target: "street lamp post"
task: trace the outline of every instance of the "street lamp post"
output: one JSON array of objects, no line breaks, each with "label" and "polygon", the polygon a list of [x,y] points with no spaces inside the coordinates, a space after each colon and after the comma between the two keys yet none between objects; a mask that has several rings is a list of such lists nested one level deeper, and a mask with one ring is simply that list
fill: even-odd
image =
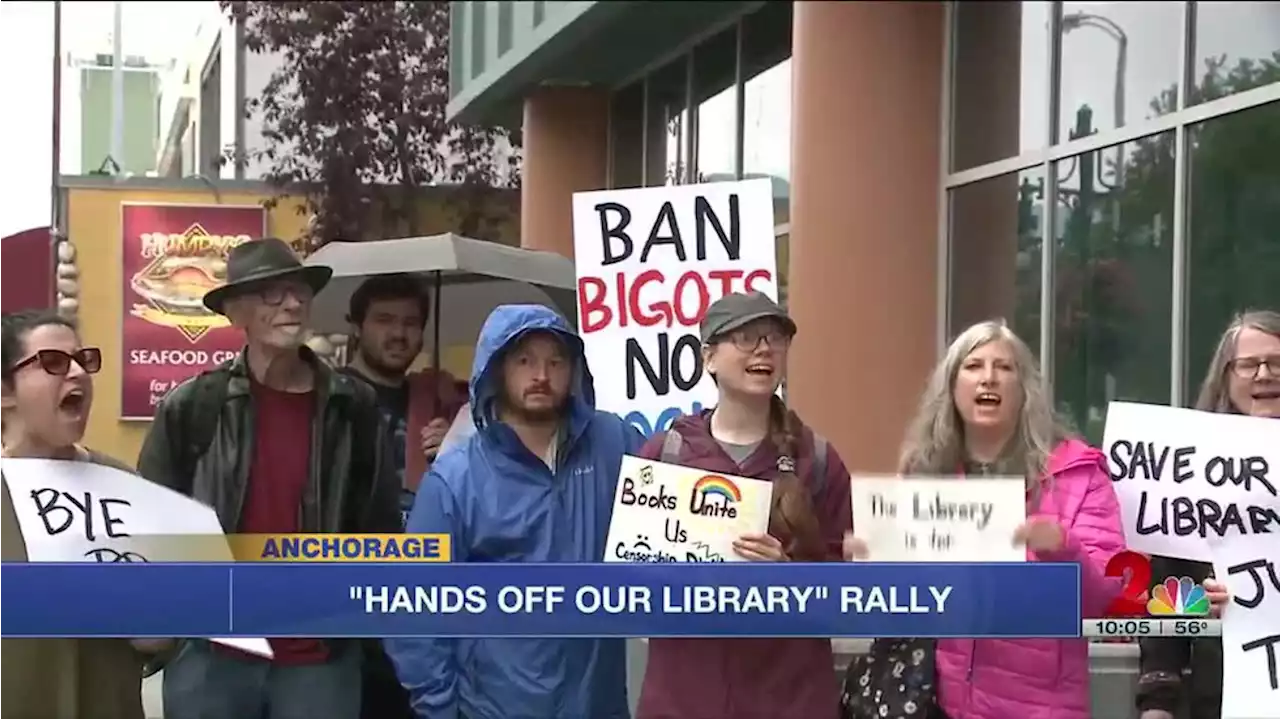
[{"label": "street lamp post", "polygon": [[[1118,48],[1115,72],[1114,95],[1113,99],[1116,127],[1123,127],[1125,123],[1125,98],[1128,48],[1129,40],[1126,32],[1116,23],[1108,18],[1090,13],[1079,12],[1062,17],[1063,34],[1082,27],[1092,27],[1100,30],[1116,40]],[[1117,184],[1123,183],[1124,165],[1124,149],[1122,144],[1117,147]]]}]

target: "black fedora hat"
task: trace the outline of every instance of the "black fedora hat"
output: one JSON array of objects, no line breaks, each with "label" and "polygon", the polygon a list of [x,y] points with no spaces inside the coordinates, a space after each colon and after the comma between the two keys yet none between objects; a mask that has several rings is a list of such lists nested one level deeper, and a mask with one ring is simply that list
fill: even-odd
[{"label": "black fedora hat", "polygon": [[206,293],[203,298],[204,305],[215,313],[224,314],[224,303],[230,298],[265,281],[289,278],[294,278],[306,283],[316,294],[326,286],[334,271],[330,267],[303,265],[299,258],[285,242],[276,238],[265,238],[260,240],[245,242],[235,247],[229,252],[227,260],[227,283]]}]

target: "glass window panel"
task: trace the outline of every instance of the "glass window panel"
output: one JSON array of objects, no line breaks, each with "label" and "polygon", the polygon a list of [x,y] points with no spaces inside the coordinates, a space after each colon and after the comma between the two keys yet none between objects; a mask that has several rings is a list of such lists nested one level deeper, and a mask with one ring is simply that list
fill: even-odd
[{"label": "glass window panel", "polygon": [[1162,404],[1169,401],[1171,330],[1174,132],[1168,132],[1077,156],[1055,163],[1058,182],[1055,270],[1054,387],[1058,409],[1095,445],[1101,442],[1107,404],[1116,399]]},{"label": "glass window panel", "polygon": [[[792,2],[771,2],[743,19],[743,32],[743,176],[749,178],[769,178],[773,186],[775,227],[789,226],[791,141],[791,48]],[[777,234],[776,251],[780,295],[786,296],[789,271],[789,230]]]},{"label": "glass window panel", "polygon": [[744,176],[753,177],[767,176],[786,183],[790,174],[791,124],[791,3],[766,3],[764,8],[744,19],[743,75],[744,79]]},{"label": "glass window panel", "polygon": [[949,336],[954,337],[971,325],[989,319],[1003,319],[1037,354],[1040,342],[1040,317],[1043,196],[1044,186],[1042,170],[1036,169],[1004,175],[962,186],[950,192],[950,223]]},{"label": "glass window panel", "polygon": [[610,115],[611,151],[611,188],[641,187],[643,183],[644,86],[642,81],[617,91],[611,100]]},{"label": "glass window panel", "polygon": [[1193,404],[1220,335],[1232,316],[1248,308],[1280,310],[1280,153],[1280,102],[1217,118],[1189,128],[1189,170],[1188,321],[1186,397]]},{"label": "glass window panel", "polygon": [[1196,8],[1194,67],[1192,77],[1195,84],[1188,100],[1188,105],[1208,101],[1263,85],[1280,81],[1280,2],[1198,2]]},{"label": "glass window panel", "polygon": [[687,171],[688,159],[688,123],[687,100],[689,56],[686,55],[661,68],[649,77],[648,115],[646,119],[647,152],[645,186],[658,186],[683,183]]},{"label": "glass window panel", "polygon": [[1045,146],[1048,138],[1047,95],[1046,81],[1049,55],[1046,42],[1051,4],[1047,2],[964,2],[955,4],[955,45],[953,63],[952,171],[956,172],[1015,156]]},{"label": "glass window panel", "polygon": [[1178,79],[1182,3],[1158,0],[1151,2],[1064,2],[1060,33],[1061,43],[1059,124],[1056,139],[1060,142],[1069,139],[1078,112],[1087,107],[1092,112],[1095,128],[1103,131],[1115,129],[1148,118],[1169,113],[1176,109],[1175,89]]},{"label": "glass window panel", "polygon": [[699,181],[723,181],[736,179],[737,134],[735,130],[737,109],[735,70],[737,50],[737,24],[697,47],[694,52],[694,95],[696,106],[696,173]]}]

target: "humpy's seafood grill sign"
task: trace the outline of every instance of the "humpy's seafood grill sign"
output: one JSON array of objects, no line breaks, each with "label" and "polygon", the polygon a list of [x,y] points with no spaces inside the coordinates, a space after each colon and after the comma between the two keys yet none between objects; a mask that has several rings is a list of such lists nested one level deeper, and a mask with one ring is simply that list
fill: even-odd
[{"label": "humpy's seafood grill sign", "polygon": [[265,236],[266,210],[259,206],[179,205],[124,203],[122,207],[122,236],[123,290],[121,414],[123,419],[151,419],[164,396],[181,382],[235,355],[242,348],[242,334],[231,327],[225,318],[204,308],[203,294],[225,282],[227,252],[236,245]]}]

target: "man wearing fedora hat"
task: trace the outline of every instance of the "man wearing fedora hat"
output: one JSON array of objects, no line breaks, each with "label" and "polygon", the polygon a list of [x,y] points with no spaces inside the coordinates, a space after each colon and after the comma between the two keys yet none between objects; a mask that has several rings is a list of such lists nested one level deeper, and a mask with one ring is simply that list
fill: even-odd
[{"label": "man wearing fedora hat", "polygon": [[[160,405],[139,457],[138,470],[144,477],[211,505],[227,533],[400,532],[399,493],[387,432],[371,387],[330,369],[303,344],[312,298],[330,281],[331,268],[303,265],[286,243],[272,237],[235,246],[228,256],[226,284],[206,294],[203,303],[245,333],[245,348],[236,358],[190,379],[172,391]],[[316,639],[271,639],[274,658],[268,663],[201,640],[190,640],[165,667],[163,691],[167,719],[223,719],[301,717],[312,719],[357,719],[360,713],[361,651],[357,642]]]}]

